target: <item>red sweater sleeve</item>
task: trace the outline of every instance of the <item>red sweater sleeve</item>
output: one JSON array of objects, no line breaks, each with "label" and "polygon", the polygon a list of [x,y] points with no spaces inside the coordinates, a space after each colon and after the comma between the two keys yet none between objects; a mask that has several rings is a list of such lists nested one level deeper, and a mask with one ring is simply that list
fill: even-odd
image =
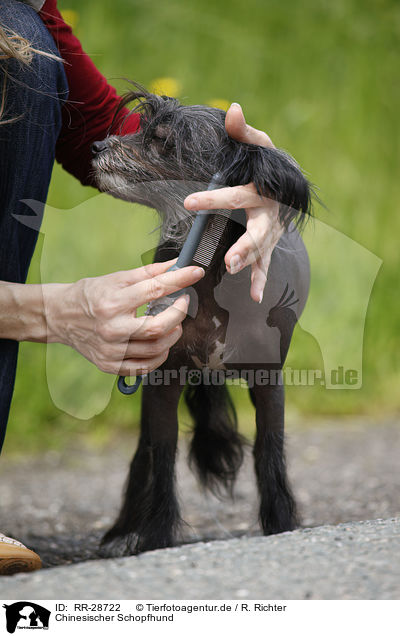
[{"label": "red sweater sleeve", "polygon": [[62,128],[56,146],[56,158],[66,170],[75,176],[85,185],[94,185],[91,179],[91,145],[94,141],[104,139],[107,134],[125,134],[137,132],[141,117],[135,112],[128,117],[129,111],[125,108],[120,111],[114,120],[115,113],[121,99],[117,95],[115,90],[98,70],[88,55],[84,52],[78,39],[74,36],[70,27],[66,24],[57,8],[57,0],[46,0],[40,12],[40,17],[53,37],[63,60],[69,87],[69,97],[62,110]]}]

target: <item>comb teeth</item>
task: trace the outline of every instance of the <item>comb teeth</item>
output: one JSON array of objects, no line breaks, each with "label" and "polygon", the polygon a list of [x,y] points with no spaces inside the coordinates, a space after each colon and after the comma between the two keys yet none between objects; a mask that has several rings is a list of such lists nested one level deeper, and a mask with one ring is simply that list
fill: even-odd
[{"label": "comb teeth", "polygon": [[217,214],[212,214],[204,231],[199,244],[194,254],[193,261],[205,267],[209,266],[213,258],[227,224],[230,211],[223,210]]}]

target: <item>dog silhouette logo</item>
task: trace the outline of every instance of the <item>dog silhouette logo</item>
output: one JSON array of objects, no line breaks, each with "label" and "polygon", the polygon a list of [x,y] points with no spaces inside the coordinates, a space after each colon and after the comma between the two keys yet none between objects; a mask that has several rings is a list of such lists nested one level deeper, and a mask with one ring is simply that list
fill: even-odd
[{"label": "dog silhouette logo", "polygon": [[47,609],[35,603],[28,601],[21,601],[9,605],[5,604],[3,606],[6,611],[6,621],[7,631],[12,634],[14,633],[16,629],[48,629],[50,616],[51,612]]},{"label": "dog silhouette logo", "polygon": [[276,327],[280,332],[280,354],[282,365],[285,360],[294,328],[297,322],[297,316],[295,312],[291,307],[299,303],[299,298],[295,298],[295,290],[289,291],[289,284],[287,283],[283,292],[279,300],[270,310],[266,320],[268,327]]}]

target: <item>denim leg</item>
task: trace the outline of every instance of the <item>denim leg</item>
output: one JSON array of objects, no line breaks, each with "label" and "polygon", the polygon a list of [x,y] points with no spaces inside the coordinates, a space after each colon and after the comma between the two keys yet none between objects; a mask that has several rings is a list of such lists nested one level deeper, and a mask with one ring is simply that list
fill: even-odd
[{"label": "denim leg", "polygon": [[[35,246],[48,190],[55,154],[55,146],[61,125],[61,107],[68,94],[67,83],[62,63],[34,53],[33,62],[28,68],[14,60],[2,60],[0,67],[0,95],[5,83],[6,87],[5,108],[0,125],[0,280],[21,283],[25,282],[28,270]],[[35,48],[58,55],[54,41],[39,17],[32,8],[15,0],[0,0],[0,23],[27,39]],[[0,451],[3,444],[14,385],[18,348],[17,342],[0,338]],[[22,199],[33,199],[42,203],[33,229],[18,221],[14,215],[34,215],[29,207],[23,203]],[[17,121],[6,123],[12,117],[20,117]]]}]

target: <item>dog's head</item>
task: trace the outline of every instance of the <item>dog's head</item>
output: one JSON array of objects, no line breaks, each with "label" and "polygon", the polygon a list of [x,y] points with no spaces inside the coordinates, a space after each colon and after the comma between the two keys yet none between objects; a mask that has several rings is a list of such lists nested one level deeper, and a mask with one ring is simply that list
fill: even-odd
[{"label": "dog's head", "polygon": [[229,137],[225,128],[225,112],[219,109],[205,106],[187,106],[170,97],[154,95],[140,89],[128,94],[122,101],[122,106],[134,100],[138,102],[133,111],[141,113],[141,127],[137,133],[119,136],[111,136],[100,142],[93,144],[95,178],[100,189],[120,198],[146,204],[159,210],[166,218],[169,225],[178,224],[184,220],[190,221],[190,216],[181,203],[190,192],[206,188],[213,174],[219,171],[223,185],[231,186],[254,182],[260,195],[279,201],[281,221],[287,226],[291,220],[302,220],[310,210],[310,187],[300,169],[293,159],[281,150],[238,142]]}]

